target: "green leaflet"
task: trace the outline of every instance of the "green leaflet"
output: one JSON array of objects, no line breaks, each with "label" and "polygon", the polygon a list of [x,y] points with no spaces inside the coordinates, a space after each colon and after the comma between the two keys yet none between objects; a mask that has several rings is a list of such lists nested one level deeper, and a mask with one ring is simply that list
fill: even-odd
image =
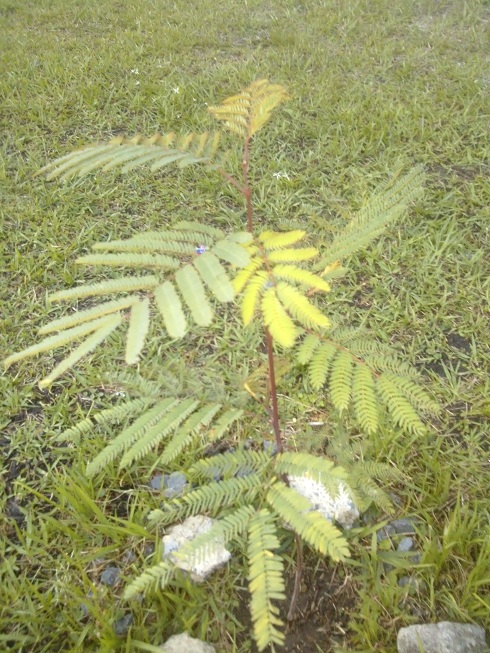
[{"label": "green leaflet", "polygon": [[229,302],[233,300],[235,295],[234,289],[225,269],[221,264],[215,254],[210,252],[205,252],[194,260],[194,266],[198,271],[202,279],[211,291],[220,302]]},{"label": "green leaflet", "polygon": [[128,365],[138,363],[140,354],[144,346],[149,327],[150,318],[149,307],[149,299],[145,298],[141,301],[139,301],[132,306],[127,336],[126,350],[126,354],[125,358]]},{"label": "green leaflet", "polygon": [[77,258],[75,262],[82,265],[93,266],[101,265],[106,266],[136,268],[144,267],[145,268],[155,268],[165,270],[177,269],[180,264],[179,260],[170,256],[145,253],[120,252],[115,254],[92,254]]},{"label": "green leaflet", "polygon": [[56,331],[60,331],[98,318],[130,307],[135,303],[139,301],[138,295],[133,295],[117,300],[107,301],[87,310],[77,311],[73,314],[54,320],[39,329],[38,334],[42,335]]},{"label": "green leaflet", "polygon": [[98,346],[103,341],[121,324],[121,317],[118,313],[118,315],[107,318],[105,324],[89,337],[81,344],[66,358],[51,371],[50,374],[39,382],[39,387],[42,389],[49,387],[53,382],[68,370],[72,368],[81,358],[85,356]]},{"label": "green leaflet", "polygon": [[53,336],[46,338],[39,343],[8,357],[4,362],[6,369],[14,363],[26,358],[34,356],[34,355],[55,349],[72,342],[92,332],[105,332],[106,328],[110,329],[107,334],[120,324],[121,319],[119,315],[108,315],[73,328],[67,329]]},{"label": "green leaflet", "polygon": [[212,323],[213,312],[205,294],[204,287],[200,278],[193,266],[187,265],[178,270],[175,276],[175,280],[185,302],[189,308],[193,318],[197,325],[202,326],[208,326]]},{"label": "green leaflet", "polygon": [[182,304],[173,284],[168,281],[166,281],[154,290],[154,296],[157,307],[163,319],[165,327],[170,337],[178,339],[182,338],[186,335],[188,328],[187,322],[183,311]]},{"label": "green leaflet", "polygon": [[149,591],[152,589],[158,589],[163,590],[172,579],[176,569],[169,562],[162,562],[157,565],[151,567],[131,582],[126,588],[123,595],[123,600],[129,600]]},{"label": "green leaflet", "polygon": [[175,433],[166,447],[159,459],[159,464],[164,465],[171,462],[200,435],[203,430],[210,425],[214,416],[218,413],[221,408],[221,404],[207,404],[189,417]]},{"label": "green leaflet", "polygon": [[283,565],[282,558],[273,552],[281,546],[277,536],[275,521],[272,514],[266,509],[262,509],[253,516],[249,523],[247,549],[247,556],[249,564],[249,572],[248,577],[251,596],[250,608],[254,629],[254,634],[258,649],[262,651],[271,645],[276,644],[280,646],[284,643],[284,634],[278,628],[284,624],[279,617],[279,609],[272,601],[284,600],[286,596],[283,575]]},{"label": "green leaflet", "polygon": [[335,561],[343,560],[350,555],[346,540],[338,529],[334,526],[317,511],[311,511],[311,505],[308,500],[278,480],[270,489],[267,495],[267,500],[283,519],[288,522],[291,526],[303,539],[320,553],[329,556]]},{"label": "green leaflet", "polygon": [[111,294],[119,292],[129,292],[139,290],[148,290],[156,287],[159,283],[158,277],[151,275],[140,277],[121,277],[117,279],[113,279],[98,283],[80,286],[58,292],[48,297],[48,303],[78,299],[105,294]]},{"label": "green leaflet", "polygon": [[177,405],[172,406],[168,413],[164,414],[159,421],[143,434],[127,449],[122,458],[120,464],[121,469],[127,467],[140,459],[156,446],[182,423],[195,409],[200,403],[196,400],[188,399],[179,402]]},{"label": "green leaflet", "polygon": [[368,433],[374,433],[378,427],[378,404],[375,391],[375,383],[371,372],[366,365],[360,364],[356,364],[353,376],[352,391],[353,403],[356,416],[362,428]]},{"label": "green leaflet", "polygon": [[172,398],[168,398],[160,401],[139,417],[130,426],[126,428],[117,436],[99,453],[95,459],[88,464],[86,472],[87,476],[91,477],[114,460],[117,456],[128,448],[137,440],[150,430],[171,408],[177,404],[178,400]]}]

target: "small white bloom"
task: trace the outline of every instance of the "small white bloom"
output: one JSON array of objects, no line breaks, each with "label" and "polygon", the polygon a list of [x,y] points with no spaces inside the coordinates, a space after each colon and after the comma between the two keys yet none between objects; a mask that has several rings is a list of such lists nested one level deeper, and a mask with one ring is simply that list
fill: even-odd
[{"label": "small white bloom", "polygon": [[290,180],[290,178],[287,172],[275,172],[277,173],[273,173],[273,177],[277,179],[279,179],[283,178],[288,180],[289,182]]},{"label": "small white bloom", "polygon": [[175,87],[172,89],[175,94],[178,94],[180,92],[180,88],[178,86],[176,87]]},{"label": "small white bloom", "polygon": [[139,71],[138,68],[134,68],[136,69],[131,69],[131,71],[130,71],[132,74],[139,75]]}]

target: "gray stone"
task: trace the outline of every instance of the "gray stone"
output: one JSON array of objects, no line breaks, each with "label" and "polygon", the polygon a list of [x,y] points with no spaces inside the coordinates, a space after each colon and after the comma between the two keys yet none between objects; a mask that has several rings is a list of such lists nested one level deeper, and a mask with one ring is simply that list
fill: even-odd
[{"label": "gray stone", "polygon": [[150,480],[149,485],[152,490],[160,490],[164,488],[164,476],[163,474],[159,474],[155,476]]},{"label": "gray stone", "polygon": [[216,649],[211,645],[204,642],[198,639],[191,638],[186,632],[181,634],[170,637],[160,648],[165,653],[216,653]]},{"label": "gray stone", "polygon": [[397,548],[397,551],[405,553],[405,552],[409,552],[413,549],[414,545],[414,541],[413,538],[409,537],[403,537],[400,541]]},{"label": "gray stone", "polygon": [[108,567],[100,574],[100,582],[108,586],[114,586],[117,582],[119,578],[120,572],[117,567]]},{"label": "gray stone", "polygon": [[410,593],[423,592],[428,588],[425,582],[414,577],[404,576],[398,580],[398,586],[403,588],[407,588]]},{"label": "gray stone", "polygon": [[163,556],[167,557],[181,569],[190,572],[191,578],[199,582],[203,580],[213,571],[227,562],[231,557],[230,552],[225,548],[222,540],[218,539],[214,542],[214,546],[210,546],[207,555],[203,556],[199,561],[195,560],[189,561],[177,554],[180,548],[191,541],[200,534],[208,532],[216,521],[204,515],[197,515],[186,519],[182,524],[174,526],[169,530],[168,534],[163,537],[163,543],[164,547]]},{"label": "gray stone", "polygon": [[128,613],[116,621],[114,625],[114,631],[117,636],[124,636],[128,631],[134,620],[132,613]]},{"label": "gray stone", "polygon": [[448,622],[440,622],[435,624],[415,625],[400,629],[397,640],[398,653],[483,653],[488,650],[486,646],[484,629],[474,625]]},{"label": "gray stone", "polygon": [[164,497],[170,499],[182,495],[188,485],[186,475],[180,472],[176,472],[164,477],[164,486],[165,484]]},{"label": "gray stone", "polygon": [[416,533],[414,525],[417,521],[412,518],[406,517],[408,518],[401,518],[390,522],[391,526],[396,530],[394,531],[398,534],[411,535],[415,535]]}]

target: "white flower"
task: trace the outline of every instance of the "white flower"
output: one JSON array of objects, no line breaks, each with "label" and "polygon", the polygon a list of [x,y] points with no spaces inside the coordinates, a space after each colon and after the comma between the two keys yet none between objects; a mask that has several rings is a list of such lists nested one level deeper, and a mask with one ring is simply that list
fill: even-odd
[{"label": "white flower", "polygon": [[178,94],[180,92],[180,88],[177,86],[178,87],[175,87],[171,90],[176,94]]},{"label": "white flower", "polygon": [[273,177],[277,179],[279,179],[283,178],[288,180],[289,182],[290,180],[290,178],[287,172],[275,172],[277,173],[273,173]]},{"label": "white flower", "polygon": [[138,68],[134,68],[136,69],[131,69],[131,71],[130,71],[132,74],[139,75],[139,71]]}]

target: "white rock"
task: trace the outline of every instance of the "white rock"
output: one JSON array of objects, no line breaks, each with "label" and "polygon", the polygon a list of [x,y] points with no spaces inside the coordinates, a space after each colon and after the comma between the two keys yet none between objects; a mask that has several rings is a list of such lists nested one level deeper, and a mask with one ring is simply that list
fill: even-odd
[{"label": "white rock", "polygon": [[159,647],[164,653],[217,653],[214,647],[198,639],[191,638],[186,632],[181,634],[172,636],[163,645]]},{"label": "white rock", "polygon": [[208,532],[216,521],[204,515],[198,515],[186,519],[182,524],[172,527],[167,534],[163,538],[164,551],[162,556],[170,558],[179,568],[190,572],[191,578],[196,581],[202,581],[213,571],[227,562],[231,557],[230,552],[224,547],[224,543],[219,539],[215,540],[216,545],[212,549],[202,560],[192,563],[174,555],[181,547],[191,541],[200,534]]},{"label": "white rock", "polygon": [[311,502],[313,510],[318,510],[327,520],[336,522],[346,529],[350,529],[359,516],[359,512],[343,484],[339,483],[337,496],[333,497],[322,484],[317,481],[306,476],[289,476],[288,479],[291,487]]}]

